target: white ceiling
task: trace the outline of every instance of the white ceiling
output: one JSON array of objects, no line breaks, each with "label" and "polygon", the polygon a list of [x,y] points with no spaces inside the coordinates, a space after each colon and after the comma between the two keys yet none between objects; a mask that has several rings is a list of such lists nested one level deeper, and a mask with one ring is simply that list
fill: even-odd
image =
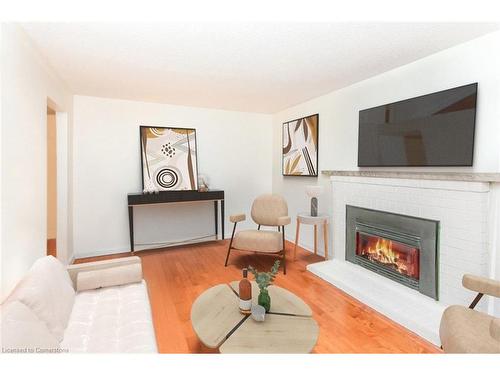
[{"label": "white ceiling", "polygon": [[255,112],[272,113],[381,73],[498,29],[499,24],[473,23],[380,23],[373,23],[173,23],[140,24],[136,23],[31,23],[22,25],[58,74],[76,94]]}]

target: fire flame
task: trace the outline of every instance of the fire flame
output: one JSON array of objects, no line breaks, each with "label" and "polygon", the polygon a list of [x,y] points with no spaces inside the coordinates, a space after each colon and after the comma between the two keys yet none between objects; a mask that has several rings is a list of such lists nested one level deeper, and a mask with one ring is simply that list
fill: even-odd
[{"label": "fire flame", "polygon": [[405,274],[408,270],[407,271],[407,266],[404,261],[400,261],[398,252],[393,250],[392,241],[387,239],[382,238],[378,238],[376,243],[374,247],[369,246],[364,250],[364,254],[369,260],[374,261],[388,265],[394,266],[398,272]]}]

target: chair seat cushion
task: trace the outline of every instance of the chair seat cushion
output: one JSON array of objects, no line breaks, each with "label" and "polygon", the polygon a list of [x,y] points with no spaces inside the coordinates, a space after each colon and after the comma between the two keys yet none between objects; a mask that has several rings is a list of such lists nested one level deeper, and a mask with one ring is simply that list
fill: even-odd
[{"label": "chair seat cushion", "polygon": [[282,251],[283,247],[282,240],[282,234],[276,231],[260,230],[245,230],[237,233],[234,237],[232,247],[235,249],[271,253],[276,253]]},{"label": "chair seat cushion", "polygon": [[461,306],[454,305],[449,307],[444,311],[440,327],[440,336],[443,349],[448,353],[500,353],[500,342],[491,336],[490,327],[493,317],[483,313]]},{"label": "chair seat cushion", "polygon": [[146,283],[143,282],[79,292],[76,296],[74,307],[60,347],[66,348],[71,352],[104,353],[145,352],[153,353],[157,351],[156,342]]}]

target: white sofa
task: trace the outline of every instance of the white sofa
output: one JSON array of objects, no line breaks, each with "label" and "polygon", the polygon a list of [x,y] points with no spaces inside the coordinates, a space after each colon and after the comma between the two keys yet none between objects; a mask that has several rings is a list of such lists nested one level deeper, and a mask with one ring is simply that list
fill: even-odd
[{"label": "white sofa", "polygon": [[91,353],[132,352],[157,352],[157,348],[146,282],[143,280],[141,261],[138,256],[72,265],[66,267],[54,257],[48,256],[36,261],[32,267],[1,306],[1,344],[3,352],[87,352]]}]

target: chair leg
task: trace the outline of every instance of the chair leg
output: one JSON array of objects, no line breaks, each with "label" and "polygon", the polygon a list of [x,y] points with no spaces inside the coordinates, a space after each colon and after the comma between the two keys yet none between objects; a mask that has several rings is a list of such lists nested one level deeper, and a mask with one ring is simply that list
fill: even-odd
[{"label": "chair leg", "polygon": [[236,227],[237,223],[234,223],[234,224],[231,237],[230,243],[228,249],[226,258],[225,263],[225,267],[227,267],[227,265],[233,240]]},{"label": "chair leg", "polygon": [[225,267],[227,267],[227,265],[230,253],[231,247],[230,245],[227,252],[227,254],[225,262]]},{"label": "chair leg", "polygon": [[261,225],[259,224],[258,226],[258,230],[260,230]]},{"label": "chair leg", "polygon": [[300,226],[300,222],[298,218],[297,217],[296,224],[296,235],[295,239],[294,252],[293,259],[295,262],[296,258],[296,252],[299,240]]},{"label": "chair leg", "polygon": [[483,293],[478,293],[478,294],[469,306],[470,309],[474,309],[477,304],[481,299],[483,297]]},{"label": "chair leg", "polygon": [[285,276],[286,274],[286,253],[285,236],[285,228],[286,227],[282,226],[282,232],[283,250],[283,272]]}]

